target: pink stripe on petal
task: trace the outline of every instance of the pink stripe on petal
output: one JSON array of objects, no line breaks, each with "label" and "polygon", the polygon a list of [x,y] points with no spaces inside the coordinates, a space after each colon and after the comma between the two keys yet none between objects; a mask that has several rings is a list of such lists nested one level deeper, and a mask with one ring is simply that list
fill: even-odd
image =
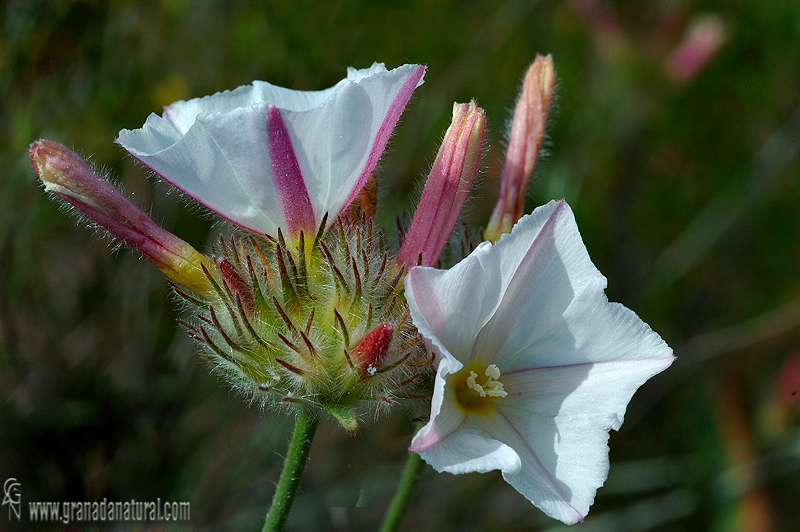
[{"label": "pink stripe on petal", "polygon": [[[423,76],[426,69],[426,66],[419,66],[404,83],[388,110],[383,122],[377,132],[365,165],[359,178],[344,204],[344,209],[355,199],[364,185],[377,164],[402,113]],[[335,217],[328,221],[332,223]]]},{"label": "pink stripe on petal", "polygon": [[313,234],[316,228],[316,221],[313,208],[296,156],[289,133],[285,125],[279,109],[274,105],[270,105],[268,114],[267,127],[269,150],[274,178],[286,222],[286,228],[290,235],[295,235],[301,230]]}]

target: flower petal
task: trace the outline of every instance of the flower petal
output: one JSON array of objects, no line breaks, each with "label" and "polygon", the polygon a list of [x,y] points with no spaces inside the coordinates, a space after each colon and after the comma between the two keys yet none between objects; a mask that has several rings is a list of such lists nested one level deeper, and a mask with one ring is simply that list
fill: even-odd
[{"label": "flower petal", "polygon": [[494,362],[498,354],[510,350],[516,353],[520,344],[526,346],[552,328],[576,295],[590,285],[602,291],[606,281],[592,263],[578,233],[572,211],[563,200],[550,202],[521,219],[510,234],[504,235],[496,244],[482,243],[466,258],[449,270],[444,271],[420,267],[412,268],[406,282],[406,294],[414,322],[428,343],[466,363],[479,358],[488,363]]},{"label": "flower petal", "polygon": [[164,119],[152,113],[141,130],[132,131],[123,130],[118,140],[132,155],[179,189],[231,221],[253,231],[274,235],[279,227],[286,223],[273,177],[266,132],[268,107],[265,103],[253,107],[237,109],[226,114],[200,115],[183,137]]},{"label": "flower petal", "polygon": [[607,426],[604,430],[617,429],[621,426],[627,405],[636,390],[650,378],[667,368],[675,358],[671,357],[664,358],[650,358],[634,360],[618,360],[532,369],[503,374],[504,389],[510,394],[497,404],[499,408],[513,407],[530,415],[568,418],[583,417],[606,420]]},{"label": "flower petal", "polygon": [[297,111],[305,111],[313,109],[321,105],[345,84],[349,82],[358,82],[373,75],[386,73],[386,69],[383,63],[375,63],[368,69],[355,69],[348,66],[346,78],[328,89],[317,91],[301,91],[276,86],[266,82],[256,80],[251,85],[241,86],[233,90],[220,92],[212,95],[174,103],[164,108],[164,116],[180,134],[185,134],[200,114],[224,114],[236,109],[264,103],[272,104],[284,110]]},{"label": "flower petal", "polygon": [[274,182],[276,188],[279,194],[285,221],[285,228],[290,235],[296,235],[301,230],[305,230],[306,234],[314,234],[316,230],[316,221],[313,209],[303,177],[297,161],[293,145],[283,120],[279,109],[273,105],[269,105],[267,125],[267,135]]},{"label": "flower petal", "polygon": [[496,263],[488,258],[493,246],[487,242],[481,244],[466,258],[447,271],[426,267],[413,267],[405,280],[405,296],[409,306],[413,322],[425,340],[438,355],[449,358],[454,372],[461,368],[461,362],[466,362],[476,336],[486,322],[491,317],[497,303],[496,293],[501,289],[501,276]]},{"label": "flower petal", "polygon": [[505,352],[500,367],[504,374],[516,370],[556,366],[564,366],[613,361],[629,361],[637,363],[651,360],[664,365],[662,369],[670,365],[674,358],[671,348],[644,322],[634,312],[620,304],[609,302],[603,292],[598,289],[585,291],[573,300],[569,307],[564,311],[563,316],[544,336],[527,345],[521,342],[514,347],[518,350]]},{"label": "flower petal", "polygon": [[307,111],[285,111],[283,117],[292,139],[299,164],[319,223],[325,212],[329,213],[329,222],[333,223],[341,210],[354,199],[375,167],[402,112],[409,100],[413,91],[420,84],[425,68],[417,65],[406,65],[388,72],[373,65],[374,72],[370,74],[350,71],[355,80],[341,85],[335,98],[331,98],[318,107]]},{"label": "flower petal", "polygon": [[489,363],[497,363],[503,373],[509,369],[501,359],[512,356],[545,335],[560,319],[573,300],[586,290],[601,291],[606,287],[606,280],[593,264],[582,241],[570,207],[562,199],[538,208],[530,215],[522,218],[508,235],[504,235],[498,242],[492,258],[500,264],[496,267],[504,274],[502,290],[494,314],[480,332],[475,341],[472,359],[480,358]]},{"label": "flower petal", "polygon": [[505,390],[510,394],[497,403],[498,409],[509,425],[503,433],[491,433],[519,453],[523,465],[518,473],[504,473],[504,478],[521,493],[552,517],[571,523],[583,519],[594,499],[596,490],[604,483],[608,470],[608,433],[610,429],[618,429],[622,422],[627,405],[635,391],[648,379],[668,367],[674,358],[631,359],[537,369],[503,375]]},{"label": "flower petal", "polygon": [[549,516],[570,524],[582,521],[594,499],[595,491],[605,480],[608,470],[607,442],[608,431],[593,431],[591,425],[572,421],[557,426],[555,418],[536,416],[526,412],[518,415],[509,414],[510,409],[497,410],[503,422],[494,424],[492,435],[515,451],[521,464],[517,471],[509,472],[503,471],[503,479]]},{"label": "flower petal", "polygon": [[429,422],[422,428],[418,432],[412,440],[410,450],[417,452],[435,445],[449,436],[463,425],[465,417],[463,413],[453,407],[453,391],[447,384],[447,377],[452,371],[449,360],[442,360],[438,367],[431,404],[431,413]]},{"label": "flower petal", "polygon": [[348,77],[329,89],[315,92],[293,91],[261,82],[204,98],[176,103],[166,108],[163,118],[152,114],[140,130],[121,130],[118,142],[134,156],[174,185],[221,215],[250,230],[273,235],[287,223],[276,190],[267,142],[267,116],[269,103],[280,108],[318,224],[327,212],[331,224],[341,210],[356,196],[380,157],[395,125],[413,91],[422,81],[424,66],[408,65],[387,72],[383,64],[375,64],[368,70],[348,70]]}]

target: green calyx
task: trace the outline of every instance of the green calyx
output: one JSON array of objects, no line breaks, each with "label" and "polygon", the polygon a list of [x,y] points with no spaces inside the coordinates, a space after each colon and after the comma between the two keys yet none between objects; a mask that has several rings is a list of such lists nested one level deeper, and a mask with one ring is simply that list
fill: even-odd
[{"label": "green calyx", "polygon": [[248,236],[219,241],[205,273],[214,290],[214,297],[202,298],[175,288],[191,305],[196,316],[184,325],[200,346],[202,354],[217,371],[226,377],[234,388],[262,404],[273,403],[327,412],[350,432],[356,429],[359,414],[377,409],[411,394],[413,383],[428,366],[429,358],[411,321],[401,285],[405,273],[389,255],[383,233],[374,229],[371,219],[364,217],[357,221],[339,220],[325,233],[325,220],[316,236],[300,234],[288,242],[279,231],[277,240]]}]

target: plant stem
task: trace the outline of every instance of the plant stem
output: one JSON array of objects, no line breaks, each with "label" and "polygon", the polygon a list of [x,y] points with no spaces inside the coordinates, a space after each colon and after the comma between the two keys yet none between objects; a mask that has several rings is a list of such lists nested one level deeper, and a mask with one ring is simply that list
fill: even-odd
[{"label": "plant stem", "polygon": [[379,532],[396,532],[412,499],[418,485],[424,463],[418,454],[409,451],[407,461],[404,469],[396,492],[382,524]]},{"label": "plant stem", "polygon": [[305,411],[301,410],[297,417],[294,431],[285,460],[284,466],[262,532],[279,532],[283,527],[286,521],[306,463],[314,434],[317,426],[317,419]]}]

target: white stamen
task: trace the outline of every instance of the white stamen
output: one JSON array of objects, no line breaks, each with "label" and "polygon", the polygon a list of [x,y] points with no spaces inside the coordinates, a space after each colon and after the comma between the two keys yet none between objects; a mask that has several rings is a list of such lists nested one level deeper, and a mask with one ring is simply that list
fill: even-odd
[{"label": "white stamen", "polygon": [[504,397],[508,395],[507,392],[504,391],[502,382],[496,381],[487,381],[485,387],[487,395],[491,397]]},{"label": "white stamen", "polygon": [[499,379],[499,378],[501,374],[498,367],[494,364],[491,364],[486,368],[485,375],[489,377],[491,379],[489,380],[494,380]]},{"label": "white stamen", "polygon": [[487,380],[483,385],[477,383],[477,373],[471,370],[466,382],[468,387],[479,393],[480,397],[505,397],[509,394],[503,389],[503,384],[498,380],[501,374],[498,367],[493,363],[486,368],[485,373]]},{"label": "white stamen", "polygon": [[470,371],[470,375],[467,379],[467,383],[468,387],[478,392],[481,397],[485,397],[486,393],[484,389],[481,385],[476,382],[477,375],[474,371]]}]

